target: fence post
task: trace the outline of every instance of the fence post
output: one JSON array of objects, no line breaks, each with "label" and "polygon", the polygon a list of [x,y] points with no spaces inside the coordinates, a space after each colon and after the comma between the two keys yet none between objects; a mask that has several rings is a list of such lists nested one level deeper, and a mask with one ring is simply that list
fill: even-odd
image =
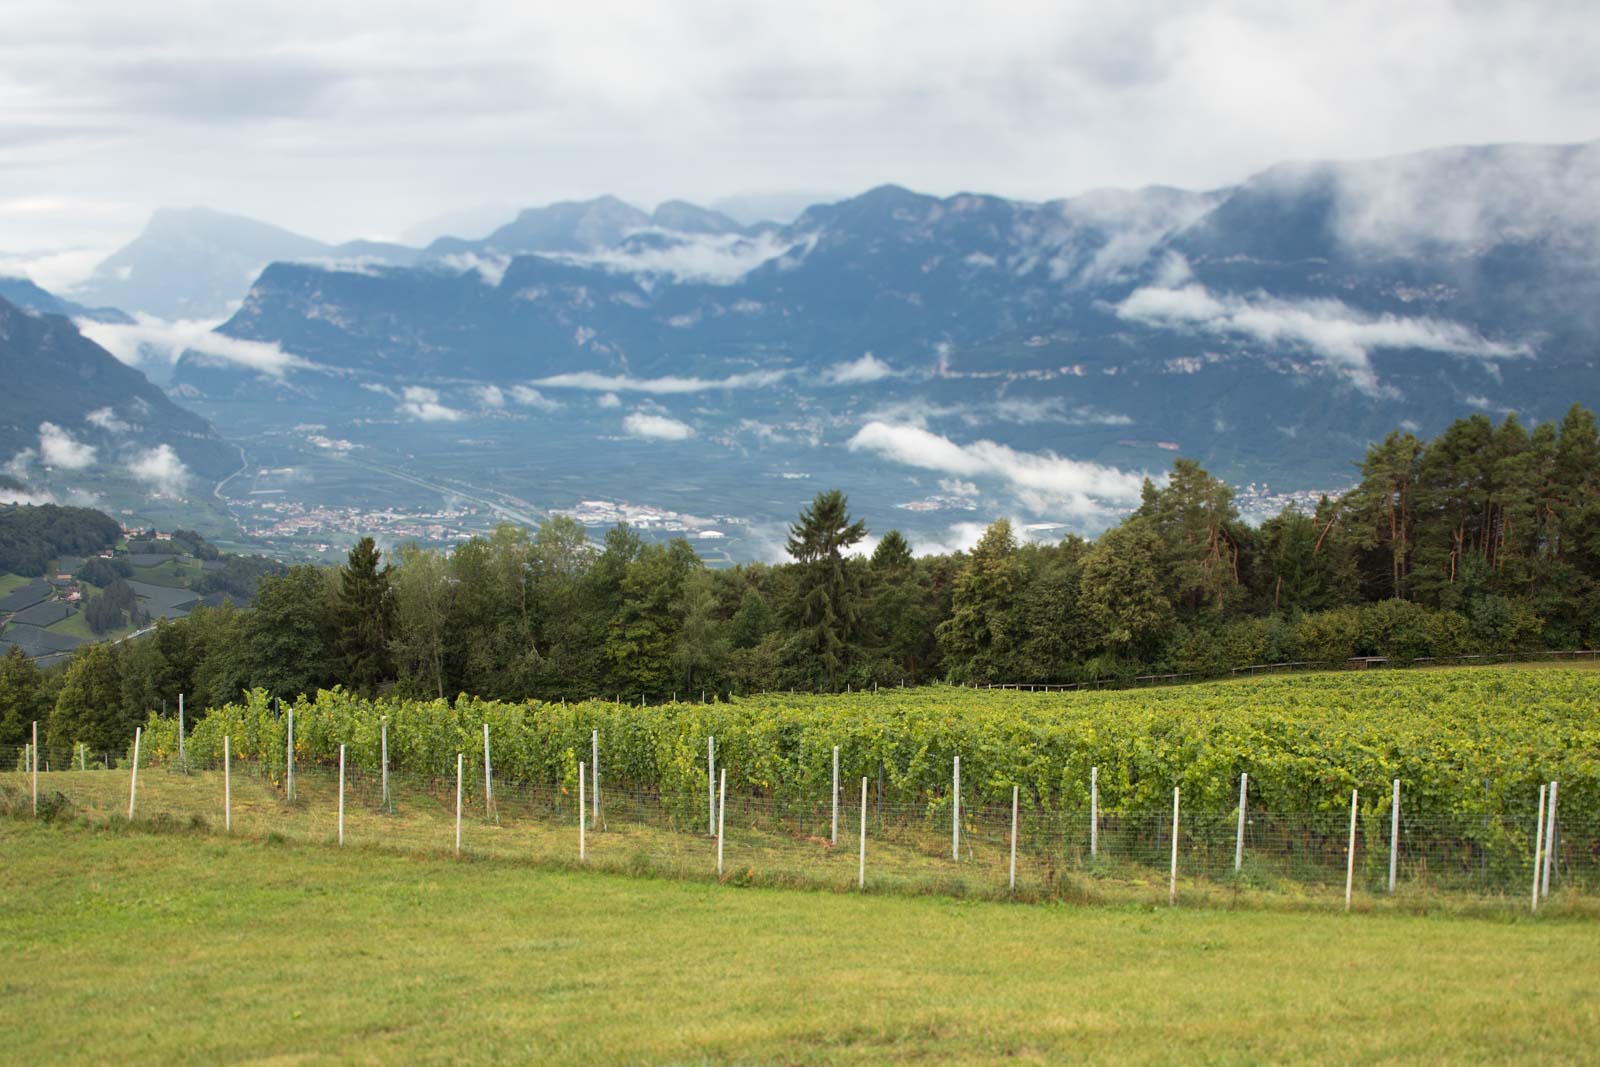
[{"label": "fence post", "polygon": [[861,786],[861,820],[859,842],[858,888],[864,889],[865,883],[865,869],[867,822],[867,785],[868,779],[864,775]]},{"label": "fence post", "polygon": [[1013,791],[1010,850],[1010,865],[1009,874],[1010,890],[1014,893],[1016,882],[1016,861],[1018,830],[1018,801],[1019,787],[1014,784]]},{"label": "fence post", "polygon": [[592,734],[592,756],[593,764],[591,777],[593,794],[592,809],[592,818],[597,829],[601,827],[600,780],[600,768],[598,756],[598,732],[596,728]]},{"label": "fence post", "polygon": [[489,726],[486,721],[483,725],[485,784],[485,808],[486,822],[492,816],[495,822],[498,823],[498,814],[493,802],[492,787],[492,774]]},{"label": "fence post", "polygon": [[136,727],[136,731],[130,785],[130,798],[128,816],[130,823],[134,817],[140,744],[142,735],[142,728]]},{"label": "fence post", "polygon": [[1178,860],[1178,843],[1180,808],[1180,788],[1175,786],[1173,796],[1173,810],[1171,855],[1169,879],[1169,906],[1174,906],[1176,902],[1176,879]]},{"label": "fence post", "polygon": [[186,750],[184,694],[180,692],[178,700],[178,729],[179,759],[180,767],[187,773]]},{"label": "fence post", "polygon": [[32,740],[29,752],[28,764],[31,774],[32,806],[32,814],[37,817],[37,792],[38,767],[37,720],[32,722]]},{"label": "fence post", "polygon": [[382,765],[381,796],[383,807],[388,810],[390,803],[390,796],[388,776],[387,731],[387,715],[381,718],[381,761]]},{"label": "fence post", "polygon": [[833,785],[832,794],[831,842],[835,847],[837,844],[840,784],[839,779],[839,746],[835,745],[833,749],[832,780]]},{"label": "fence post", "polygon": [[225,789],[225,832],[231,833],[231,751],[230,736],[224,735],[224,767]]},{"label": "fence post", "polygon": [[1539,900],[1540,880],[1546,805],[1546,785],[1541,784],[1539,790],[1539,800],[1535,844],[1533,856],[1533,876],[1531,910],[1536,912]]},{"label": "fence post", "polygon": [[713,836],[717,834],[716,819],[716,784],[714,735],[708,735],[708,753],[707,757],[708,779],[708,834]]},{"label": "fence post", "polygon": [[346,746],[341,743],[339,755],[339,785],[338,808],[338,842],[341,847],[344,842],[345,780],[345,756]]},{"label": "fence post", "polygon": [[579,831],[580,862],[586,861],[586,838],[585,834],[586,820],[586,814],[585,810],[586,798],[585,766],[581,759],[578,763],[579,777],[578,789],[579,813],[578,827]]},{"label": "fence post", "polygon": [[1396,891],[1399,824],[1400,817],[1401,789],[1400,779],[1395,778],[1392,785],[1393,793],[1392,799],[1391,830],[1388,882],[1388,890],[1391,894]]},{"label": "fence post", "polygon": [[720,771],[720,793],[718,809],[717,841],[717,874],[720,881],[723,873],[723,864],[725,821],[726,793],[726,770],[725,765]]},{"label": "fence post", "polygon": [[1240,778],[1239,809],[1236,837],[1236,846],[1234,868],[1236,873],[1241,872],[1245,832],[1248,791],[1248,772],[1242,772]]},{"label": "fence post", "polygon": [[960,757],[955,755],[953,766],[953,795],[952,818],[952,850],[953,860],[959,862],[960,838]]},{"label": "fence post", "polygon": [[462,819],[462,789],[463,767],[463,754],[458,751],[456,803],[455,838],[455,853],[458,858],[461,851]]},{"label": "fence post", "polygon": [[87,748],[86,744],[80,743],[78,747],[79,748],[80,766],[80,771],[86,771],[86,752]]},{"label": "fence post", "polygon": [[1358,790],[1353,789],[1352,794],[1347,851],[1347,876],[1345,890],[1345,910],[1349,911],[1351,906],[1353,886],[1353,877],[1356,837],[1358,794]]},{"label": "fence post", "polygon": [[286,798],[292,801],[295,795],[294,784],[294,741],[293,718],[293,705],[287,713],[286,758]]},{"label": "fence post", "polygon": [[1551,873],[1556,849],[1556,838],[1558,781],[1553,780],[1549,783],[1544,854],[1542,876],[1541,897],[1548,898],[1550,890]]},{"label": "fence post", "polygon": [[1098,852],[1098,766],[1092,766],[1091,774],[1091,858],[1097,858]]}]

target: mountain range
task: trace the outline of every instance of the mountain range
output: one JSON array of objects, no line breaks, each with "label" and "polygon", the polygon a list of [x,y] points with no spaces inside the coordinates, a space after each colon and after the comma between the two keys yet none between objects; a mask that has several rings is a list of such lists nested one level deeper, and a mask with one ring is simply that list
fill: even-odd
[{"label": "mountain range", "polygon": [[[656,487],[632,464],[670,457],[728,483],[727,505],[759,470],[901,491],[938,522],[973,506],[1018,511],[1042,524],[1093,525],[1136,498],[1137,479],[1182,451],[1230,479],[1292,489],[1337,488],[1352,481],[1347,458],[1396,425],[1431,434],[1467,411],[1555,419],[1574,401],[1600,405],[1600,142],[1565,146],[1506,145],[1444,149],[1370,161],[1282,164],[1228,188],[1107,190],[1041,203],[971,193],[938,198],[891,185],[806,209],[790,222],[742,224],[724,213],[674,201],[647,212],[610,196],[529,209],[482,237],[442,237],[419,249],[367,241],[334,246],[212,211],[160,212],[137,241],[107,260],[74,299],[170,318],[230,311],[223,325],[176,360],[171,388],[182,402],[246,438],[305,423],[336,428],[345,444],[420,469],[432,463],[470,470],[472,449],[495,437],[511,456],[543,457],[579,440],[560,470],[506,461],[520,499],[533,499],[557,477],[640,498]],[[804,490],[798,483],[760,503],[762,515],[781,514]],[[617,466],[634,440],[650,450]],[[678,504],[700,499],[684,480]]]}]

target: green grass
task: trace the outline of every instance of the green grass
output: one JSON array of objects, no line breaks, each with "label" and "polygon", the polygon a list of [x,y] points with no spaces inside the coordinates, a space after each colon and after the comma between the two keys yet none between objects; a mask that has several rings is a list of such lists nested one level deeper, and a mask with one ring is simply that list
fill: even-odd
[{"label": "green grass", "polygon": [[1600,925],[1585,921],[1309,914],[1132,907],[1091,909],[742,888],[302,845],[0,819],[1,958],[8,1019],[4,1056],[13,1062],[672,1062],[879,1063],[889,1061],[1154,1062],[1590,1062],[1600,1033]]},{"label": "green grass", "polygon": [[7,572],[0,572],[0,597],[3,597],[35,580],[27,578]]},{"label": "green grass", "polygon": [[185,562],[175,558],[152,566],[133,566],[130,580],[143,582],[150,585],[172,588],[188,589],[191,582],[199,577],[204,571],[200,561],[191,559]]}]

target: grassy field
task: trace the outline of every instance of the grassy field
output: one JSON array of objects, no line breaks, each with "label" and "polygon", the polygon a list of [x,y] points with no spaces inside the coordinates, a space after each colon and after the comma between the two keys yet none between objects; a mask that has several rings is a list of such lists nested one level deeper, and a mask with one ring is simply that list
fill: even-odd
[{"label": "grassy field", "polygon": [[0,572],[0,597],[3,597],[34,580],[7,572]]},{"label": "grassy field", "polygon": [[1600,1031],[1600,925],[1580,921],[1067,907],[741,888],[315,846],[0,819],[3,985],[9,1019],[3,1057],[13,1062],[674,1062],[874,1063],[887,1061],[1160,1062],[1591,1062]]}]

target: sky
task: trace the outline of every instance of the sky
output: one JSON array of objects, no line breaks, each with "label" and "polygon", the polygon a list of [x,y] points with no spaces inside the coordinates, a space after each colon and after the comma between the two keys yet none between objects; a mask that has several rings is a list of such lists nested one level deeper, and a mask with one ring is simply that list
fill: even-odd
[{"label": "sky", "polygon": [[1504,3],[1232,1],[1176,4],[1090,0],[753,4],[698,0],[661,4],[349,3],[0,0],[0,263],[32,263],[50,280],[65,279],[132,237],[155,207],[201,205],[256,217],[322,239],[428,237],[445,228],[476,237],[519,207],[610,192],[648,208],[665,199],[777,198],[774,203],[842,197],[888,180],[937,195],[967,190],[1042,200],[1109,186],[1219,187],[1284,159],[1374,157],[1458,143],[1592,141],[1600,132],[1600,11],[1591,0]]}]

